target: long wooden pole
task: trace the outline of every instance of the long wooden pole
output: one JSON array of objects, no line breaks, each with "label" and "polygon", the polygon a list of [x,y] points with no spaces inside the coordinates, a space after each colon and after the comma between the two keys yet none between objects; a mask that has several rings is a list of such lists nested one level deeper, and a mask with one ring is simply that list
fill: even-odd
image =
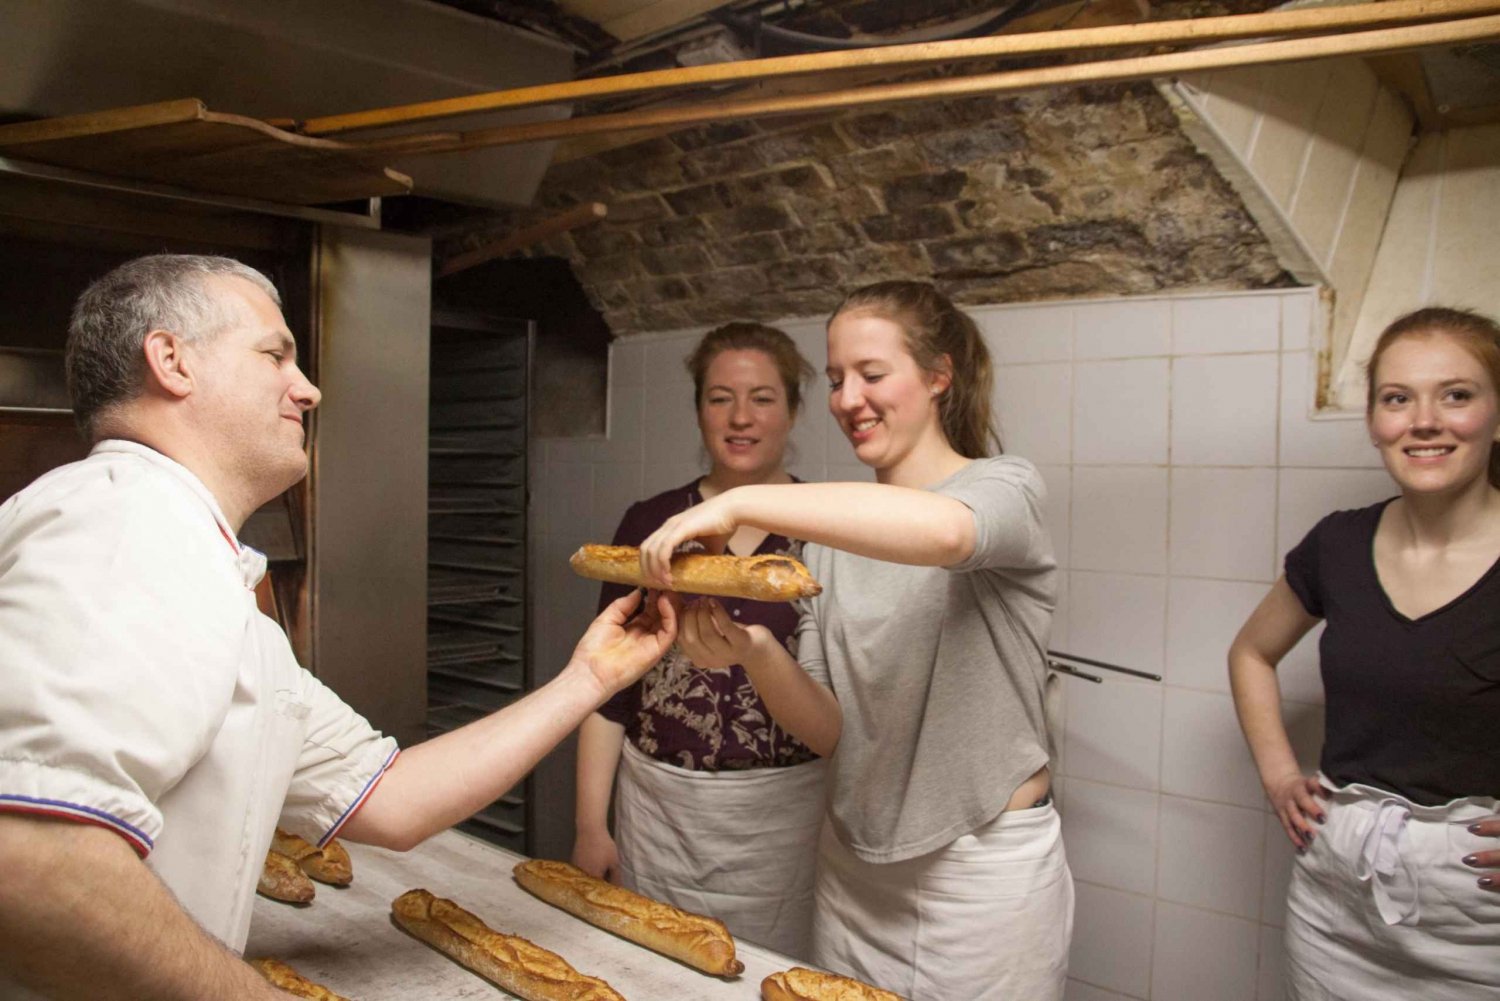
[{"label": "long wooden pole", "polygon": [[587,201],[529,227],[448,259],[436,270],[437,277],[445,277],[487,262],[536,243],[549,237],[604,218],[607,214],[607,205]]},{"label": "long wooden pole", "polygon": [[1136,46],[1189,45],[1311,33],[1328,33],[1413,24],[1472,15],[1500,13],[1500,0],[1390,0],[1383,2],[1137,24],[1040,32],[759,59],[541,85],[304,120],[297,130],[306,135],[326,136],[353,130],[413,123],[485,111],[511,110],[567,102],[851,70],[878,68],[893,70],[1002,57],[1027,57]]},{"label": "long wooden pole", "polygon": [[717,121],[844,110],[861,107],[1012,93],[1048,88],[1155,78],[1244,66],[1293,62],[1475,42],[1500,38],[1500,14],[1448,22],[1312,38],[1287,40],[935,80],[880,85],[818,93],[710,102],[459,132],[414,134],[358,144],[373,155],[386,156],[452,152],[614,131],[661,126],[683,127]]}]

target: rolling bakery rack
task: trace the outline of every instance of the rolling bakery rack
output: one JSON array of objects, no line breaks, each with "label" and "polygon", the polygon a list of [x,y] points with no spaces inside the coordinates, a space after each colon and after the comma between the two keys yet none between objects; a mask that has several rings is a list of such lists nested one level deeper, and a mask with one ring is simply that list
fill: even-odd
[{"label": "rolling bakery rack", "polygon": [[[427,734],[429,738],[462,726],[509,704],[533,686],[529,668],[530,620],[527,596],[527,466],[529,373],[534,330],[532,322],[459,312],[434,311],[431,326],[431,375],[429,415]],[[530,855],[531,803],[529,778],[460,826],[463,830],[512,851]]]}]

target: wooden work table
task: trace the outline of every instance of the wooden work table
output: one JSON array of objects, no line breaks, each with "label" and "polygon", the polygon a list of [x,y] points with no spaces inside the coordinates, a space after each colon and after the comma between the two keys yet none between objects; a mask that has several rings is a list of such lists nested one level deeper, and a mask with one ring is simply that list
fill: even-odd
[{"label": "wooden work table", "polygon": [[630,1001],[754,1001],[760,997],[759,984],[767,974],[800,964],[779,954],[739,940],[735,952],[747,969],[739,978],[727,981],[711,977],[596,928],[530,895],[514,882],[510,871],[523,857],[454,831],[447,831],[406,854],[349,843],[354,880],[346,889],[317,884],[317,896],[309,906],[293,906],[257,896],[245,957],[273,956],[294,966],[299,973],[354,1001],[449,1001],[509,998],[508,994],[397,928],[390,920],[390,902],[408,889],[424,888],[475,913],[496,931],[519,935],[558,953],[581,972],[602,978]]}]

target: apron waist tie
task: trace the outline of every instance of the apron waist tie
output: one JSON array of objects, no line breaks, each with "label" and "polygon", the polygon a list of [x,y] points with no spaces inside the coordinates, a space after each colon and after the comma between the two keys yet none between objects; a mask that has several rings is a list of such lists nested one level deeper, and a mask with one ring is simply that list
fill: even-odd
[{"label": "apron waist tie", "polygon": [[1355,867],[1357,878],[1369,884],[1381,918],[1388,926],[1418,920],[1420,913],[1418,890],[1419,881],[1417,869],[1401,852],[1401,843],[1412,813],[1403,801],[1385,798],[1378,805],[1373,822],[1363,841]]}]

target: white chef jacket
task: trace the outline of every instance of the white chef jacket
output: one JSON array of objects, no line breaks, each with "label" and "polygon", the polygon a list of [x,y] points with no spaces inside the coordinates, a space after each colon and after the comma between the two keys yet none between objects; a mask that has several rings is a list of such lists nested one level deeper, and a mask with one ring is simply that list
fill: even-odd
[{"label": "white chef jacket", "polygon": [[208,489],[187,469],[150,448],[127,441],[104,441],[86,459],[49,472],[0,507],[0,809],[97,823],[125,837],[204,928],[238,951],[247,938],[255,888],[277,819],[282,826],[320,844],[330,838],[365,798],[398,752],[394,740],[383,736],[296,663],[284,633],[257,610],[253,590],[265,570],[265,557],[238,543]]}]

